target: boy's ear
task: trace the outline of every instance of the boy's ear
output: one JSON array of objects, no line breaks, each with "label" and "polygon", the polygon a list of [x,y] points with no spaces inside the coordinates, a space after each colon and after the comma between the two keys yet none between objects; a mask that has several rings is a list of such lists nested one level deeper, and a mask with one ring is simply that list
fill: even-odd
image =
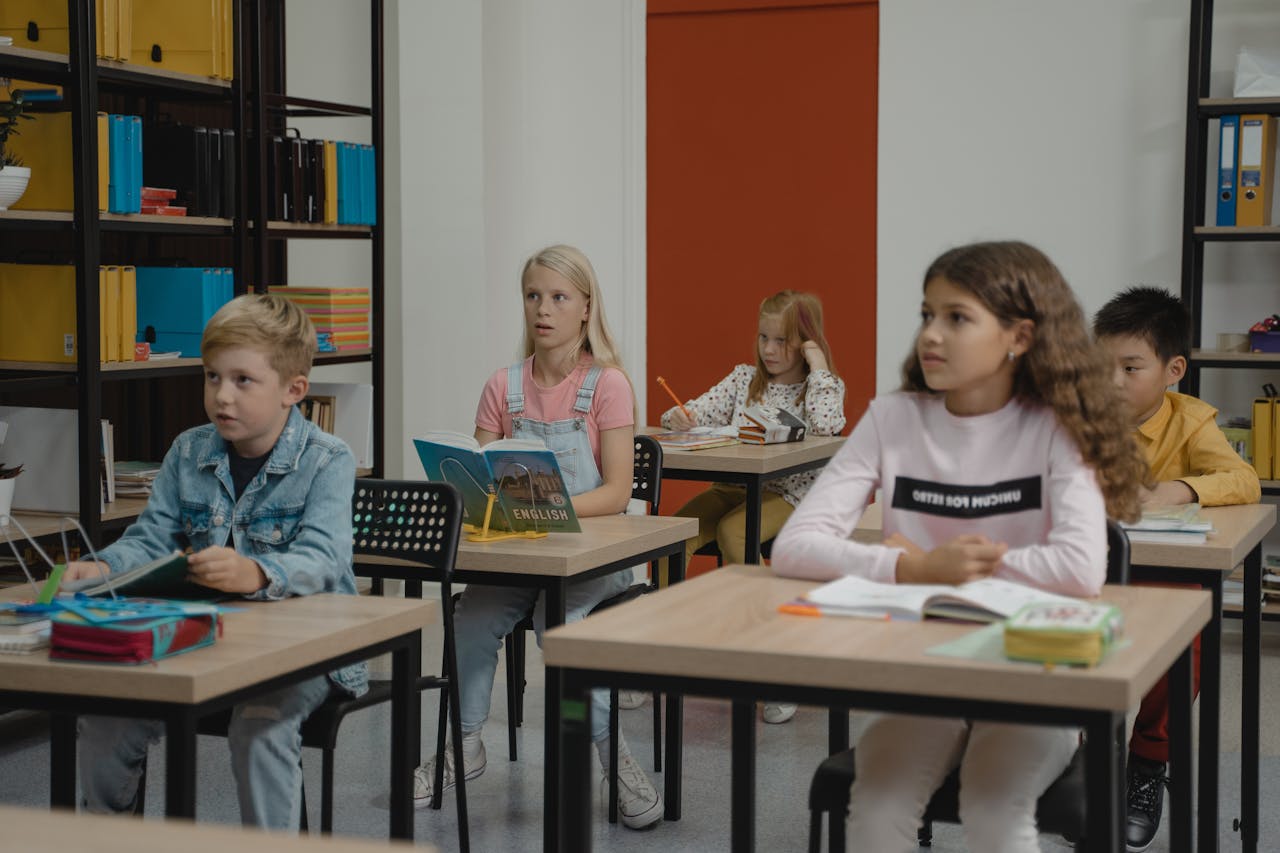
[{"label": "boy's ear", "polygon": [[1187,368],[1187,361],[1185,357],[1178,355],[1168,361],[1165,366],[1165,371],[1166,385],[1170,385],[1177,384],[1185,376]]},{"label": "boy's ear", "polygon": [[309,377],[302,375],[296,375],[285,383],[285,393],[283,401],[287,407],[292,406],[296,404],[306,397],[309,390]]}]

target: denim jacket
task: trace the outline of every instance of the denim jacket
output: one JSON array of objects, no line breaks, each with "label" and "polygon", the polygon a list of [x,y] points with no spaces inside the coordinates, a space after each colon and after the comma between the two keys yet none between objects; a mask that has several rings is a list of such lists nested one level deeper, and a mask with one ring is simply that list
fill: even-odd
[{"label": "denim jacket", "polygon": [[[168,451],[144,511],[118,541],[97,553],[113,572],[126,570],[177,550],[227,546],[257,562],[267,578],[267,587],[244,597],[249,600],[275,600],[323,592],[356,594],[353,572],[351,506],[355,473],[355,457],[342,440],[323,432],[293,409],[265,464],[235,501],[227,445],[210,423],[179,434]],[[360,663],[330,673],[331,680],[354,696],[367,689],[367,665]]]}]

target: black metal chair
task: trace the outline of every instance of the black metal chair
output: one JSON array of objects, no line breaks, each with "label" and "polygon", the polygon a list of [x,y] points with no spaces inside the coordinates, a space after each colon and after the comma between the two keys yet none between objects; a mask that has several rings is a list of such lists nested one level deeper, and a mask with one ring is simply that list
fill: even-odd
[{"label": "black metal chair", "polygon": [[[830,813],[830,853],[843,853],[845,846],[844,828],[849,804],[851,786],[855,778],[855,751],[851,748],[832,755],[820,764],[812,780],[809,795],[810,820],[809,853],[818,853],[821,846],[822,814]],[[1086,787],[1083,745],[1076,752],[1066,768],[1037,801],[1036,820],[1041,832],[1061,835],[1079,845],[1084,842],[1086,823]],[[959,823],[959,769],[949,774],[928,803],[918,835],[919,845],[931,847],[933,821]],[[1107,524],[1108,559],[1107,564],[1107,583],[1126,585],[1129,579],[1129,540],[1119,524],[1109,520]]]}]

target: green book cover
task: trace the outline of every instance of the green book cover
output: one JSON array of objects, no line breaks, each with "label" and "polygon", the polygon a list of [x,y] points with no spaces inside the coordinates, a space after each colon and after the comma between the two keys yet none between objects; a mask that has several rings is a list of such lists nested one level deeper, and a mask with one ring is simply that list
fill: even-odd
[{"label": "green book cover", "polygon": [[113,589],[116,595],[125,596],[199,600],[224,597],[227,593],[192,582],[188,577],[188,561],[184,554],[176,551],[135,568],[103,576],[93,576],[63,583],[62,590],[65,594],[81,592],[90,596],[109,596]]}]

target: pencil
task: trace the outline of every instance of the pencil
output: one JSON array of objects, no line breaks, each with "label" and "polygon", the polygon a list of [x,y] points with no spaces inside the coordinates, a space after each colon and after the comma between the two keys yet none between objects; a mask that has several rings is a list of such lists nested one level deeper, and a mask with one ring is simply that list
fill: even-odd
[{"label": "pencil", "polygon": [[659,385],[667,392],[686,417],[696,422],[696,419],[682,403],[678,397],[667,383],[663,377],[658,376],[656,380]]}]

